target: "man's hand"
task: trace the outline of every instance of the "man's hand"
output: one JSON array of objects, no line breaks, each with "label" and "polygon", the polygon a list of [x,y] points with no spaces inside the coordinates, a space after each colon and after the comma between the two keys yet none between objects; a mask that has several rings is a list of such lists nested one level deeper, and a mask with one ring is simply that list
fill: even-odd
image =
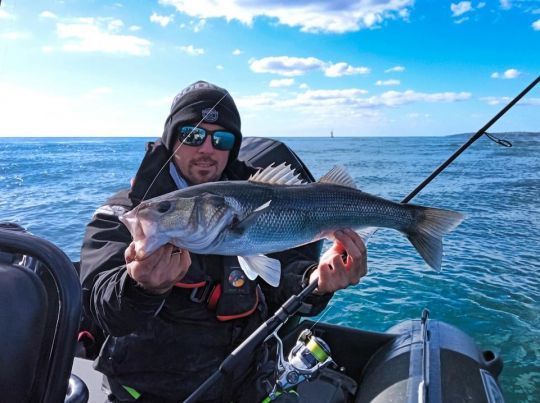
[{"label": "man's hand", "polygon": [[167,244],[161,247],[143,260],[135,260],[136,255],[135,250],[135,245],[132,241],[124,253],[128,275],[134,280],[146,291],[153,294],[163,294],[167,292],[179,281],[184,277],[191,264],[191,260],[188,251],[179,249],[171,244]]},{"label": "man's hand", "polygon": [[318,276],[318,285],[315,293],[320,294],[324,294],[336,291],[358,283],[362,277],[367,274],[367,253],[365,245],[359,235],[353,229],[345,229],[334,232],[335,240],[333,246],[322,255],[317,268],[310,276],[310,282]]}]

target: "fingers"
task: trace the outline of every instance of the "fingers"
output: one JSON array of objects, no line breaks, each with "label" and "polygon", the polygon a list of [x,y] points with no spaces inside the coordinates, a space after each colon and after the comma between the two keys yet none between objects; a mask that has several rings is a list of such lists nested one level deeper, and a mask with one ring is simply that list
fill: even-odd
[{"label": "fingers", "polygon": [[343,251],[347,253],[348,257],[357,260],[362,259],[366,254],[366,249],[364,244],[361,238],[356,232],[351,229],[343,229],[335,232],[334,236],[339,247],[338,249],[343,249]]},{"label": "fingers", "polygon": [[358,283],[362,277],[367,274],[367,253],[366,248],[360,236],[354,231],[350,229],[345,229],[337,231],[333,234],[335,241],[333,245],[321,258],[318,269],[318,287],[319,293],[330,292],[336,291]]},{"label": "fingers", "polygon": [[166,292],[172,288],[176,282],[183,278],[191,264],[191,259],[187,251],[181,250],[170,244],[168,244],[161,247],[153,253],[143,260],[129,260],[132,256],[131,245],[127,248],[125,253],[127,265],[126,265],[128,274],[141,286],[147,291],[159,294]]}]

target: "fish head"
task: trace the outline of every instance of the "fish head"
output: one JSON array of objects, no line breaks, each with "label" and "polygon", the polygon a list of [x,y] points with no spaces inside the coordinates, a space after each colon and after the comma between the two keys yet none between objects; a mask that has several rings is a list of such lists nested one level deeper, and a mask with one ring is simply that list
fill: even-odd
[{"label": "fish head", "polygon": [[223,230],[230,225],[234,216],[234,209],[227,203],[225,198],[214,194],[205,192],[194,196],[190,195],[185,195],[181,192],[174,192],[142,202],[134,209],[119,218],[130,231],[134,241],[137,258],[142,259],[149,255],[166,243],[172,243],[178,247],[198,253],[208,253],[222,238]]}]

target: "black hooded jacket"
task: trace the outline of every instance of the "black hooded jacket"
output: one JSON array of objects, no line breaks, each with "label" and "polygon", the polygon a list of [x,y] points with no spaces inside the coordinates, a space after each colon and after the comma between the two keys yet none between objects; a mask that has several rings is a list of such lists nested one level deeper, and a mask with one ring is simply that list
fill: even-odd
[{"label": "black hooded jacket", "polygon": [[[225,321],[218,320],[215,312],[205,304],[193,302],[190,298],[191,290],[174,287],[168,294],[156,296],[144,293],[127,274],[123,253],[133,239],[118,217],[138,205],[143,197],[147,199],[173,191],[177,189],[167,169],[162,169],[170,156],[171,130],[167,126],[162,140],[148,145],[146,154],[135,177],[131,189],[118,192],[96,211],[86,230],[81,253],[81,280],[83,288],[83,305],[85,313],[107,337],[94,366],[114,382],[133,388],[139,392],[178,401],[185,398],[215,371],[224,358],[264,321],[268,311],[273,312],[294,293],[301,291],[306,272],[317,264],[319,249],[313,244],[272,255],[282,262],[282,275],[279,287],[273,288],[262,281],[258,281],[262,294],[256,310],[243,318]],[[191,254],[192,264],[189,271],[201,272],[213,278],[220,276],[225,261],[223,256]],[[230,180],[246,180],[255,169],[235,159],[227,166],[224,177]],[[311,296],[302,312],[306,315],[315,315],[325,307],[331,296]],[[239,369],[235,379],[229,379],[226,388],[235,390],[247,371],[247,367]],[[223,395],[224,381],[205,396],[207,400],[218,399]]]}]

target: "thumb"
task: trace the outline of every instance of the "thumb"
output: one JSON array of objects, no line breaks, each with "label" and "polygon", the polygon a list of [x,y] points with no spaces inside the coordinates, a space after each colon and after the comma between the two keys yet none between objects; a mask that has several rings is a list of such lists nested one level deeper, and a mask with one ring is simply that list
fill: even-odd
[{"label": "thumb", "polygon": [[130,263],[135,260],[136,254],[135,248],[135,244],[132,242],[126,249],[124,253],[124,256],[126,263]]}]

